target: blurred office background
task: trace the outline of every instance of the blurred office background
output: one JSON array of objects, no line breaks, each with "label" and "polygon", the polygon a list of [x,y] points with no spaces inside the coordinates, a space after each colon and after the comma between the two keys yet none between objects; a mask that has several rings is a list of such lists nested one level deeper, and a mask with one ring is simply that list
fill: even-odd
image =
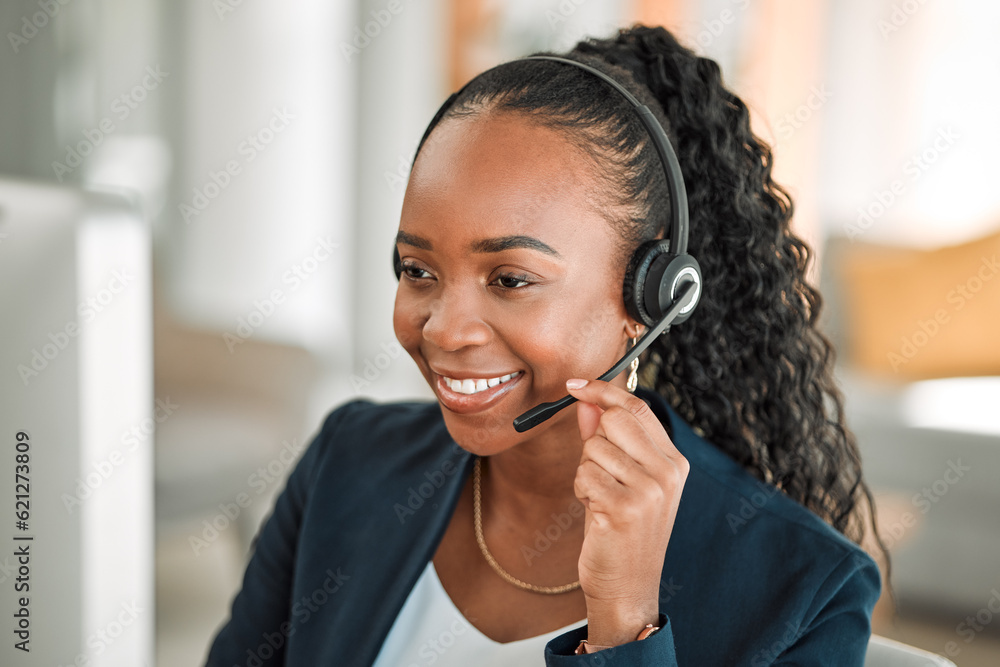
[{"label": "blurred office background", "polygon": [[[0,8],[0,178],[130,192],[151,238],[155,448],[155,655],[160,666],[200,665],[240,583],[251,540],[293,463],[332,407],[361,394],[380,401],[434,397],[408,356],[395,345],[391,318],[395,287],[389,256],[413,151],[428,121],[446,96],[484,68],[538,50],[563,50],[588,35],[605,36],[634,21],[664,25],[720,64],[728,84],[752,107],[756,132],[775,146],[775,177],[796,201],[796,228],[817,250],[816,278],[828,299],[824,325],[839,347],[842,384],[893,555],[898,615],[882,599],[874,631],[951,657],[958,665],[996,665],[1000,659],[1000,431],[1000,226],[999,151],[1000,5],[984,0],[447,0],[266,1],[218,0],[11,1]],[[18,252],[17,239],[0,236],[0,255]]]}]

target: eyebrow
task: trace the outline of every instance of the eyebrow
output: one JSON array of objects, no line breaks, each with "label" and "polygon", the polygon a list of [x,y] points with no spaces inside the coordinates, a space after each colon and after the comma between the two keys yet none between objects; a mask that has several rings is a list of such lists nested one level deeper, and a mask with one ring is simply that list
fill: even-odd
[{"label": "eyebrow", "polygon": [[[535,250],[562,259],[561,255],[552,247],[536,238],[523,235],[510,235],[501,237],[489,238],[476,240],[470,244],[470,251],[474,253],[493,253],[522,248]],[[395,238],[397,244],[401,243],[425,250],[434,250],[430,241],[420,236],[399,231]]]}]

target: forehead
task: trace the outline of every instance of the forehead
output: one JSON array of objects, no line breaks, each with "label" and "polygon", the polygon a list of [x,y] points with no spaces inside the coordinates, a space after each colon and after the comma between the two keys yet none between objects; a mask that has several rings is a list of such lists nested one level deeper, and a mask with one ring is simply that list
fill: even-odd
[{"label": "forehead", "polygon": [[594,233],[607,234],[609,230],[598,207],[594,162],[559,131],[529,121],[522,114],[486,113],[478,116],[446,119],[436,127],[423,146],[411,172],[404,199],[400,228],[411,233],[450,240],[519,234],[545,235],[547,243],[566,242],[589,229]]}]

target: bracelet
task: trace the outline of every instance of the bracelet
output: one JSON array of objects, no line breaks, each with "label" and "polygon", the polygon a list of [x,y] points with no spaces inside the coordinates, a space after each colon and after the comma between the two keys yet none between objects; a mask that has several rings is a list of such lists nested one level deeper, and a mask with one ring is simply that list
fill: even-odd
[{"label": "bracelet", "polygon": [[[587,639],[583,639],[574,651],[574,655],[592,654],[605,649],[613,648],[613,646],[598,645],[589,643]],[[639,641],[647,638],[659,630],[660,627],[655,626],[651,623],[647,623],[637,636],[635,641]]]}]

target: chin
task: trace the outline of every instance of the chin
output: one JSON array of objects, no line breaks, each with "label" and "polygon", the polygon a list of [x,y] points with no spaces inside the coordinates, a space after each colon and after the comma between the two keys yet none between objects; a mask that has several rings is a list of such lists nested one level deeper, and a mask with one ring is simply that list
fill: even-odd
[{"label": "chin", "polygon": [[505,450],[516,444],[522,436],[513,427],[513,417],[491,413],[485,413],[466,415],[451,413],[445,406],[440,406],[446,427],[453,440],[466,451],[481,456],[489,456]]}]

